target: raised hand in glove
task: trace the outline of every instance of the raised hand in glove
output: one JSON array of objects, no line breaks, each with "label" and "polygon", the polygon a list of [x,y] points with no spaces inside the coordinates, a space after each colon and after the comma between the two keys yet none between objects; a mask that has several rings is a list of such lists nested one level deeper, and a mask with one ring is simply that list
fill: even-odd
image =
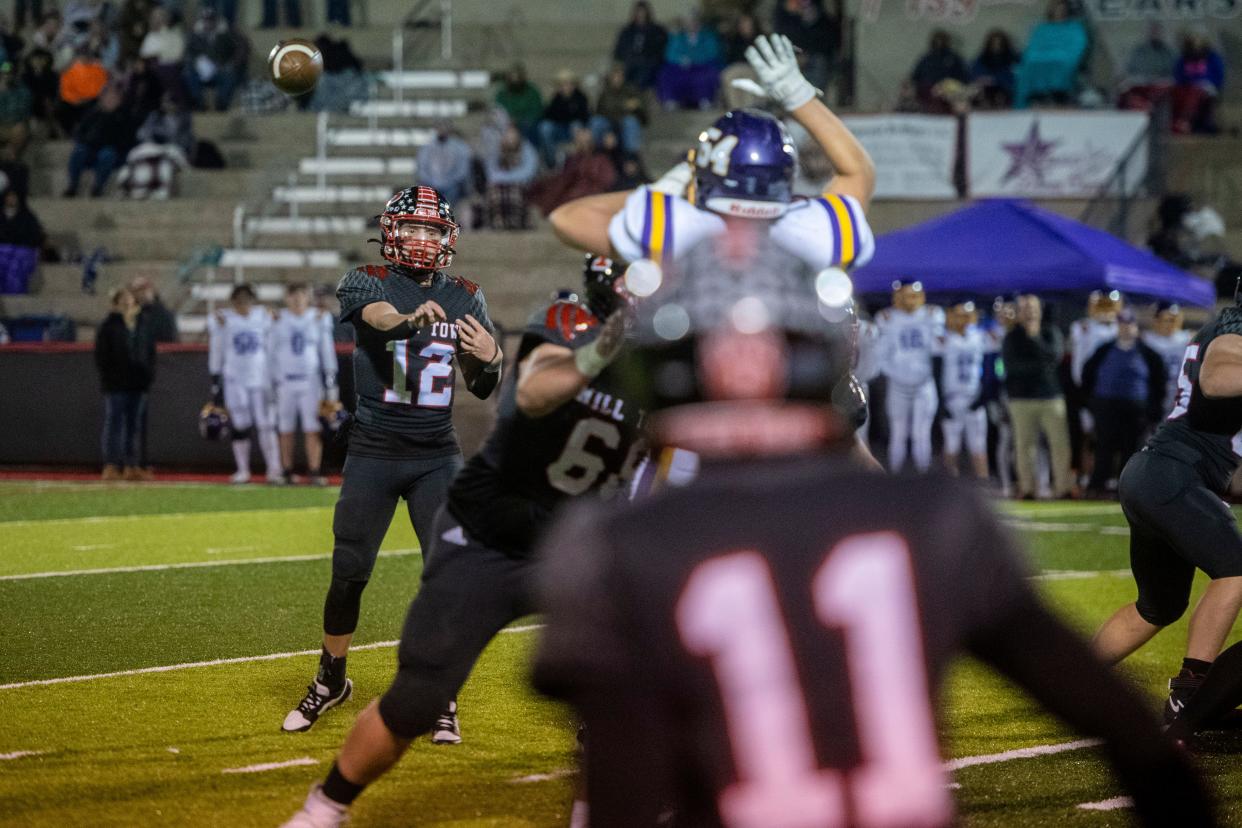
[{"label": "raised hand in glove", "polygon": [[[758,76],[762,93],[788,111],[793,111],[816,97],[818,91],[803,75],[798,65],[794,47],[788,38],[783,35],[759,35],[745,53],[745,57]],[[756,92],[753,82],[734,81],[734,85],[746,91]]]}]

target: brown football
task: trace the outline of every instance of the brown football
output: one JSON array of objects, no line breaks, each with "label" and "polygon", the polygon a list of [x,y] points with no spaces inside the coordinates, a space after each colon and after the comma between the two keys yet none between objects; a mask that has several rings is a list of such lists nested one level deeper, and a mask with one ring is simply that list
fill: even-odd
[{"label": "brown football", "polygon": [[313,90],[323,72],[323,62],[321,53],[313,42],[299,38],[282,41],[275,45],[269,55],[269,70],[273,84],[284,93],[295,96],[305,94]]}]

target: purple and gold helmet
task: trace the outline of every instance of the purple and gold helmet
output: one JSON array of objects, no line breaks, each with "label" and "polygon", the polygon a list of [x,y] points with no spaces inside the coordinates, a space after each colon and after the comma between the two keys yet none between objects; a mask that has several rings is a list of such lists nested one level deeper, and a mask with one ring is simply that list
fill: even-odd
[{"label": "purple and gold helmet", "polygon": [[698,146],[689,154],[695,175],[692,201],[699,207],[724,215],[755,219],[775,219],[783,214],[793,199],[793,185],[798,166],[798,153],[790,133],[777,118],[761,110],[748,108],[729,112],[700,134]]}]

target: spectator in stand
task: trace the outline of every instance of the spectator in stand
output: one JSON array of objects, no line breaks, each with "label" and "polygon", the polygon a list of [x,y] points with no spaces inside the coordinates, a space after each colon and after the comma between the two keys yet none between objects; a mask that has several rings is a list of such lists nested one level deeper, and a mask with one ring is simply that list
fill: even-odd
[{"label": "spectator in stand", "polygon": [[1205,30],[1196,29],[1187,33],[1183,40],[1182,52],[1175,65],[1174,74],[1175,85],[1173,93],[1173,131],[1184,134],[1190,133],[1215,134],[1218,130],[1215,117],[1216,105],[1223,88],[1225,76],[1225,66],[1222,56],[1213,47]]},{"label": "spectator in stand", "polygon": [[1013,105],[1015,78],[1014,70],[1020,59],[1020,54],[1014,47],[1008,34],[1001,29],[994,29],[987,34],[983,47],[971,67],[970,79],[976,88],[974,106],[980,109],[1008,109]]},{"label": "spectator in stand", "polygon": [[494,154],[485,159],[486,192],[485,203],[485,223],[489,228],[508,230],[528,229],[530,225],[526,191],[538,172],[539,160],[535,148],[524,138],[515,125],[510,124],[501,138]]},{"label": "spectator in stand", "polygon": [[187,98],[182,84],[183,64],[186,48],[186,40],[182,27],[170,21],[169,13],[163,6],[157,6],[152,9],[147,33],[143,40],[139,50],[139,56],[147,60],[151,71],[159,80],[163,91],[174,95],[182,102]]},{"label": "spectator in stand", "polygon": [[703,26],[697,10],[693,10],[684,22],[677,25],[668,40],[665,53],[665,61],[659,72],[656,87],[658,97],[665,109],[688,108],[709,109],[714,103],[718,89],[723,56],[720,41],[714,29]]},{"label": "spectator in stand", "polygon": [[1177,55],[1165,40],[1163,24],[1156,22],[1150,24],[1147,38],[1135,46],[1128,55],[1125,66],[1125,74],[1119,86],[1121,108],[1148,111],[1154,102],[1167,95],[1174,82],[1174,71]]},{"label": "spectator in stand", "polygon": [[446,200],[455,205],[469,194],[472,155],[470,147],[456,132],[450,122],[442,121],[437,125],[435,139],[419,149],[417,156],[417,172],[419,183],[436,189]]},{"label": "spectator in stand", "polygon": [[136,139],[140,143],[169,144],[175,146],[188,158],[193,154],[195,142],[191,113],[179,105],[171,95],[165,95],[158,110],[149,113],[136,132]]},{"label": "spectator in stand", "polygon": [[1089,33],[1082,19],[1072,15],[1068,0],[1052,0],[1045,21],[1036,25],[1028,38],[1027,45],[1016,73],[1015,106],[1023,109],[1034,102],[1049,102],[1063,105],[1073,102],[1078,88],[1078,73],[1085,60],[1089,44]]},{"label": "spectator in stand", "polygon": [[126,65],[139,56],[141,46],[148,32],[151,13],[156,0],[125,0],[119,16],[119,32],[122,60]]},{"label": "spectator in stand", "polygon": [[22,83],[31,93],[32,116],[43,125],[49,137],[54,137],[58,130],[55,114],[59,98],[59,77],[52,69],[52,54],[44,48],[34,48],[27,53],[23,62]]},{"label": "spectator in stand", "polygon": [[533,142],[538,140],[537,125],[543,113],[543,101],[539,90],[527,79],[523,65],[517,62],[506,72],[503,84],[497,92],[495,98],[495,103],[506,111],[513,122],[527,139]]},{"label": "spectator in stand", "polygon": [[11,26],[8,16],[0,13],[0,62],[9,62],[16,63],[20,60],[24,45],[24,41]]},{"label": "spectator in stand", "polygon": [[[285,16],[285,25],[289,28],[300,28],[302,24],[301,17],[300,0],[283,0]],[[263,0],[263,16],[261,28],[274,28],[278,26],[278,0]]]},{"label": "spectator in stand", "polygon": [[0,205],[0,294],[23,294],[28,292],[30,279],[36,269],[41,251],[47,247],[46,235],[36,215],[29,208],[24,198],[13,190],[7,190]]},{"label": "spectator in stand", "polygon": [[88,46],[99,55],[101,63],[110,74],[115,74],[122,67],[120,39],[114,31],[108,28],[102,19],[96,18],[91,24],[90,31],[86,40]]},{"label": "spectator in stand", "polygon": [[243,43],[226,20],[210,5],[203,5],[186,46],[184,80],[193,111],[206,111],[204,92],[207,88],[213,91],[215,111],[224,112],[230,107],[234,91],[241,80],[245,56]]},{"label": "spectator in stand", "polygon": [[119,288],[112,295],[112,311],[99,327],[95,343],[95,358],[105,399],[105,416],[101,443],[104,461],[103,480],[148,480],[153,477],[146,465],[144,438],[147,413],[147,395],[154,378],[156,355],[155,340],[146,324],[138,301],[128,288]]},{"label": "spectator in stand", "polygon": [[14,158],[21,158],[29,139],[30,131],[30,121],[33,111],[33,102],[31,92],[18,78],[15,63],[5,62],[0,65],[0,146],[7,146]]},{"label": "spectator in stand", "polygon": [[[556,75],[556,90],[543,111],[542,117],[537,126],[538,146],[546,166],[555,168],[560,147],[572,139],[576,130],[586,127],[591,115],[586,96],[579,87],[577,77],[571,70],[563,69]],[[519,119],[514,117],[515,123],[520,123]]]},{"label": "spectator in stand", "polygon": [[1132,310],[1124,308],[1118,316],[1117,336],[1099,347],[1086,363],[1083,372],[1083,387],[1088,396],[1095,424],[1096,439],[1094,464],[1088,485],[1088,497],[1105,497],[1108,485],[1114,482],[1114,470],[1120,470],[1139,446],[1146,429],[1161,420],[1166,386],[1165,368],[1161,356],[1140,339],[1137,321]]},{"label": "spectator in stand", "polygon": [[15,191],[23,200],[29,196],[30,167],[15,156],[11,147],[0,147],[0,196],[10,191]]},{"label": "spectator in stand", "polygon": [[122,97],[119,88],[110,85],[104,89],[98,100],[83,117],[74,132],[74,145],[69,157],[68,165],[69,181],[63,197],[70,198],[77,197],[82,174],[89,167],[93,172],[94,178],[90,192],[91,197],[102,197],[107,182],[120,162],[132,138],[133,127],[127,114],[121,109]]},{"label": "spectator in stand", "polygon": [[619,31],[613,50],[613,59],[624,66],[626,82],[641,89],[650,89],[655,85],[657,76],[664,59],[668,35],[664,28],[654,21],[650,4],[644,0],[634,3],[629,23]]},{"label": "spectator in stand", "polygon": [[143,124],[149,115],[159,109],[164,96],[162,84],[152,71],[148,62],[140,58],[134,58],[123,81],[123,107],[130,116],[133,123]]},{"label": "spectator in stand", "polygon": [[821,0],[778,0],[773,15],[773,33],[786,35],[796,47],[802,50],[798,58],[804,75],[810,83],[820,89],[826,89],[831,79],[833,65],[840,40],[839,24],[826,13]]},{"label": "spectator in stand", "polygon": [[179,339],[176,316],[162,301],[152,281],[148,277],[141,276],[133,278],[129,283],[128,287],[140,304],[143,317],[148,325],[155,342],[160,343],[177,343]]},{"label": "spectator in stand", "polygon": [[15,24],[18,31],[25,30],[28,17],[32,24],[37,26],[38,22],[43,18],[43,7],[42,0],[16,0],[16,5]]},{"label": "spectator in stand", "polygon": [[959,89],[969,81],[969,72],[966,62],[957,51],[953,49],[950,35],[945,30],[937,29],[931,34],[928,51],[917,61],[911,73],[909,80],[921,110],[930,113],[948,113],[952,108],[948,100],[955,85]]},{"label": "spectator in stand", "polygon": [[595,113],[591,118],[589,124],[597,144],[601,143],[604,133],[618,131],[622,148],[629,153],[638,153],[642,146],[642,130],[649,120],[644,93],[638,88],[626,82],[624,67],[619,64],[614,64],[607,75],[597,101]]},{"label": "spectator in stand", "polygon": [[72,51],[66,52],[61,49],[60,37],[61,19],[59,13],[53,10],[44,14],[38,27],[31,35],[31,47],[44,49],[53,56],[52,69],[58,73],[64,69],[72,58]]},{"label": "spectator in stand", "polygon": [[732,82],[738,79],[747,79],[757,82],[757,77],[753,69],[745,59],[745,51],[762,32],[754,14],[744,13],[737,18],[725,40],[725,66],[721,74],[721,88],[726,108],[731,110],[750,105],[754,102],[754,96],[733,87]]},{"label": "spectator in stand", "polygon": [[83,46],[73,61],[61,74],[59,82],[60,103],[58,109],[58,122],[65,134],[72,134],[84,114],[94,103],[108,83],[109,75],[92,51],[87,46]]},{"label": "spectator in stand", "polygon": [[348,41],[342,37],[334,37],[330,32],[323,32],[314,40],[323,58],[324,71],[311,102],[311,109],[317,111],[348,112],[350,105],[357,100],[365,100],[370,94],[362,62],[353,51]]},{"label": "spectator in stand", "polygon": [[531,186],[528,196],[530,202],[534,204],[546,215],[562,204],[580,197],[607,192],[614,184],[616,175],[611,158],[595,146],[590,130],[580,126],[573,133],[572,151],[566,158],[563,169],[536,182]]},{"label": "spectator in stand", "polygon": [[1035,474],[1040,435],[1046,439],[1050,449],[1053,481],[1053,496],[1058,499],[1071,496],[1070,450],[1065,400],[1058,381],[1058,367],[1064,352],[1062,335],[1054,325],[1043,325],[1041,300],[1033,294],[1018,297],[1016,324],[1004,337],[1002,347],[1009,412],[1014,436],[1018,482],[1016,496],[1020,499],[1034,499],[1037,492]]}]

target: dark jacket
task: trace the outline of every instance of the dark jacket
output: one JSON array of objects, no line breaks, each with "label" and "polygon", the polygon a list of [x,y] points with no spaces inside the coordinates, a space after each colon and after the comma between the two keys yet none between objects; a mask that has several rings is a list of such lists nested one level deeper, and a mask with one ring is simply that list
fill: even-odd
[{"label": "dark jacket", "polygon": [[1004,363],[1006,391],[1011,399],[1052,399],[1063,395],[1058,379],[1058,366],[1064,353],[1063,338],[1059,330],[1049,325],[1042,328],[1038,338],[1031,338],[1021,325],[1015,327],[1003,338],[1002,355]]},{"label": "dark jacket", "polygon": [[613,50],[613,59],[628,66],[657,66],[662,63],[667,40],[667,31],[656,23],[650,23],[645,26],[630,23],[619,31]]},{"label": "dark jacket", "polygon": [[150,326],[145,322],[143,313],[139,315],[133,331],[126,326],[123,316],[118,312],[113,312],[104,321],[97,332],[95,346],[95,357],[103,392],[136,391],[146,392],[154,380],[156,356],[155,343]]},{"label": "dark jacket", "polygon": [[[1167,386],[1166,370],[1163,360],[1155,350],[1139,340],[1136,344],[1136,348],[1146,364],[1148,373],[1147,388],[1147,398],[1145,402],[1145,413],[1149,420],[1158,421],[1163,417],[1164,402]],[[1104,343],[1092,355],[1084,365],[1082,376],[1082,387],[1085,395],[1090,397],[1094,396],[1101,366],[1110,351],[1118,345],[1115,339]]]},{"label": "dark jacket", "polygon": [[46,234],[37,216],[31,211],[27,205],[23,202],[14,216],[8,217],[0,210],[0,244],[4,244],[38,248],[42,247],[46,238]]},{"label": "dark jacket", "polygon": [[123,107],[112,111],[105,111],[96,104],[88,110],[74,132],[74,140],[93,148],[113,147],[122,150],[126,149],[132,141],[134,126]]},{"label": "dark jacket", "polygon": [[164,304],[160,298],[156,297],[152,303],[143,307],[140,315],[144,318],[153,339],[156,343],[173,343],[178,342],[179,336],[175,314]]},{"label": "dark jacket", "polygon": [[551,98],[544,111],[543,118],[559,124],[568,125],[574,122],[581,122],[584,126],[590,117],[590,109],[588,101],[584,93],[577,88],[568,97],[558,93]]}]

